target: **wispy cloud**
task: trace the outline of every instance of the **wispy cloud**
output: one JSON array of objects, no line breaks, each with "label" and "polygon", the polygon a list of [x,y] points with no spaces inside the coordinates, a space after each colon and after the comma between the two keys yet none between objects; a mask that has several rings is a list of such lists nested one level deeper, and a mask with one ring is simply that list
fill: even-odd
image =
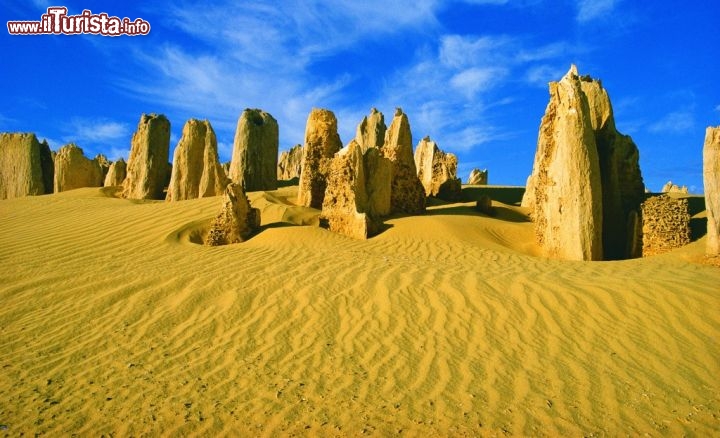
[{"label": "wispy cloud", "polygon": [[666,115],[656,122],[651,124],[648,128],[649,131],[655,133],[679,133],[692,130],[695,126],[695,121],[693,113],[688,110],[681,110],[673,112]]},{"label": "wispy cloud", "polygon": [[11,125],[17,122],[17,120],[13,118],[9,117],[6,116],[0,113],[0,131],[3,131],[8,130],[5,126]]},{"label": "wispy cloud", "polygon": [[578,10],[576,18],[579,23],[584,23],[601,18],[607,17],[612,12],[619,1],[620,0],[578,0],[577,5]]},{"label": "wispy cloud", "polygon": [[69,138],[74,138],[78,141],[96,142],[105,143],[109,141],[114,141],[123,138],[129,138],[132,132],[130,128],[127,124],[117,122],[103,119],[96,119],[76,118],[71,121],[72,134],[67,136]]},{"label": "wispy cloud", "polygon": [[[302,141],[307,114],[313,106],[330,108],[336,113],[343,142],[349,141],[359,120],[374,105],[390,119],[394,106],[401,106],[410,117],[416,136],[429,134],[449,144],[440,147],[466,151],[508,134],[493,124],[487,112],[488,107],[510,96],[494,92],[512,82],[522,82],[526,70],[538,64],[551,65],[572,51],[564,42],[535,45],[519,36],[443,34],[435,16],[446,5],[436,0],[400,0],[388,4],[382,0],[371,0],[369,4],[346,1],[331,3],[312,0],[301,5],[260,1],[240,6],[227,1],[207,7],[197,8],[181,4],[168,5],[167,23],[187,35],[191,44],[167,44],[133,52],[139,69],[148,73],[124,77],[116,83],[132,95],[174,110],[183,116],[208,118],[216,129],[219,143],[231,144],[237,118],[245,107],[258,107],[270,112],[280,123],[281,150]],[[366,48],[397,37],[398,58],[376,53]],[[335,64],[332,69],[323,68],[335,57],[355,63],[349,66]],[[515,4],[509,1],[482,0],[478,4]],[[370,73],[356,70],[363,65],[376,65]],[[222,159],[229,159],[230,147],[220,150]],[[383,11],[367,21],[368,11]]]},{"label": "wispy cloud", "polygon": [[[138,69],[149,74],[127,76],[116,80],[121,88],[152,103],[177,110],[185,116],[208,118],[216,129],[219,141],[231,142],[238,115],[247,107],[258,107],[269,111],[280,123],[281,148],[302,141],[306,117],[313,106],[328,107],[342,113],[343,94],[349,85],[358,80],[354,71],[340,67],[330,74],[315,67],[328,57],[362,43],[376,41],[398,34],[422,33],[435,26],[436,0],[400,0],[388,5],[384,1],[328,3],[314,0],[302,3],[261,1],[241,5],[227,1],[208,6],[196,7],[185,4],[171,4],[167,6],[167,24],[183,32],[192,40],[192,44],[166,44],[151,50],[137,49],[134,53]],[[369,10],[383,11],[366,20]]]},{"label": "wispy cloud", "polygon": [[563,43],[535,46],[520,38],[503,35],[484,35],[478,36],[444,35],[439,38],[435,53],[420,53],[416,63],[398,71],[381,94],[388,106],[399,103],[410,117],[416,139],[430,134],[443,149],[453,152],[469,152],[493,141],[509,139],[516,135],[512,128],[502,126],[493,121],[492,107],[512,103],[512,89],[508,85],[526,82],[523,77],[526,70],[539,60],[557,61],[563,54]]},{"label": "wispy cloud", "polygon": [[546,88],[549,82],[559,80],[563,75],[567,66],[560,67],[544,64],[540,65],[536,65],[531,67],[526,71],[525,76],[526,81],[531,84],[539,87]]}]

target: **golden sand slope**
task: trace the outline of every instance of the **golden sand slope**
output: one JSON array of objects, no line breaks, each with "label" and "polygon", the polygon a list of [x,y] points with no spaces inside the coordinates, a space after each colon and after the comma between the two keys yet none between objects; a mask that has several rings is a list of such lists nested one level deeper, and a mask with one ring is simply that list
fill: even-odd
[{"label": "golden sand slope", "polygon": [[532,228],[514,208],[504,206],[496,219],[474,214],[467,204],[434,207],[426,216],[389,219],[387,231],[369,241],[355,241],[315,227],[292,225],[316,221],[316,212],[292,206],[293,187],[268,194],[252,193],[253,204],[263,209],[264,230],[244,244],[210,248],[192,243],[219,209],[219,198],[174,202],[134,202],[105,196],[101,189],[82,189],[53,195],[0,201],[0,435],[156,435],[339,436],[407,434],[411,436],[517,436],[718,435],[720,426],[720,269],[687,262],[704,251],[704,239],[674,253],[641,260],[590,263],[550,261],[535,257]]}]

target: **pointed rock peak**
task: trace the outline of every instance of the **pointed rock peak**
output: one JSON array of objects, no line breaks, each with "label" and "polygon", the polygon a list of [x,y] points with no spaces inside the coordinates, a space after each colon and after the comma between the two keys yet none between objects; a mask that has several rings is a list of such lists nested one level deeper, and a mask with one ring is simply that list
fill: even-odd
[{"label": "pointed rock peak", "polygon": [[426,142],[430,142],[431,140],[429,135],[426,135],[422,140]]},{"label": "pointed rock peak", "polygon": [[403,111],[402,108],[398,107],[397,107],[395,111],[394,117],[401,116],[403,115]]},{"label": "pointed rock peak", "polygon": [[568,76],[573,77],[578,77],[579,75],[577,67],[575,64],[571,64],[570,68],[566,74],[565,76],[568,77]]},{"label": "pointed rock peak", "polygon": [[372,107],[370,111],[371,114],[374,114],[380,112],[374,107]]}]

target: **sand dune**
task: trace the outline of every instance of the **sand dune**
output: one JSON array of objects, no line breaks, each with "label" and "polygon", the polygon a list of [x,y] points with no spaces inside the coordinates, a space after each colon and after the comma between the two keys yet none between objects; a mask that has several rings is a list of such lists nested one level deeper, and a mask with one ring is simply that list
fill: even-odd
[{"label": "sand dune", "polygon": [[211,248],[196,244],[219,207],[219,197],[169,203],[116,199],[108,189],[80,189],[57,194],[0,201],[0,424],[8,435],[142,435],[342,436],[407,434],[411,436],[650,436],[714,435],[720,432],[720,269],[692,262],[704,252],[704,238],[668,255],[618,262],[562,262],[538,258],[531,225],[516,206],[494,202],[499,214],[493,218],[474,213],[471,202],[431,206],[426,216],[390,218],[383,234],[358,242],[313,226],[319,212],[293,205],[297,187],[285,187],[270,193],[250,193],[252,204],[263,211],[263,231],[243,244]]}]

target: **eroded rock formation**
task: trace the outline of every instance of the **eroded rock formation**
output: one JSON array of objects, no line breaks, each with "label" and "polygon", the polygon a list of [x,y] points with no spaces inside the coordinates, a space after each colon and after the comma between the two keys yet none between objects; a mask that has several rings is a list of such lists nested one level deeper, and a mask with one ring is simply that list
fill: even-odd
[{"label": "eroded rock formation", "polygon": [[535,223],[536,236],[546,256],[570,260],[601,260],[603,255],[602,244],[602,194],[599,162],[588,102],[582,90],[576,68],[573,66],[560,82],[550,82],[550,100],[541,123],[535,160],[522,205],[531,209],[531,216]]},{"label": "eroded rock formation", "polygon": [[108,172],[111,165],[111,163],[104,154],[97,154],[94,159],[100,168],[101,170],[101,181],[103,184]]},{"label": "eroded rock formation", "polygon": [[[47,161],[52,162],[46,142],[40,144],[33,133],[0,133],[0,199],[5,199],[52,193],[53,188],[52,181],[52,172],[47,167]],[[46,181],[49,173],[50,181]]]},{"label": "eroded rock formation", "polygon": [[231,180],[242,185],[246,191],[273,190],[277,189],[277,177],[279,130],[277,122],[270,114],[259,109],[245,109],[239,118],[234,141],[232,159],[230,167],[230,176]]},{"label": "eroded rock formation", "polygon": [[467,185],[488,185],[488,169],[482,170],[475,168],[471,172],[468,178]]},{"label": "eroded rock formation", "polygon": [[659,254],[687,245],[690,241],[690,216],[688,212],[688,204],[686,199],[677,199],[664,195],[650,197],[641,204],[642,216],[642,255],[647,256]]},{"label": "eroded rock formation", "polygon": [[720,255],[720,126],[715,127],[707,127],[703,151],[703,167],[705,200],[707,215],[707,238],[706,251],[708,255]]},{"label": "eroded rock formation", "polygon": [[574,64],[560,82],[550,84],[551,99],[541,124],[533,172],[529,178],[522,206],[530,208],[535,223],[538,240],[548,256],[576,260],[608,260],[634,257],[633,244],[639,237],[631,234],[638,228],[628,226],[632,215],[637,214],[644,195],[644,185],[640,171],[638,149],[630,137],[620,134],[616,129],[609,97],[601,82],[586,76],[580,77]]},{"label": "eroded rock formation", "polygon": [[228,181],[218,159],[217,142],[214,131],[209,121],[205,120],[189,119],[183,127],[182,136],[175,149],[171,177],[167,193],[166,201],[175,201],[214,196],[221,195],[227,186]]},{"label": "eroded rock formation", "polygon": [[299,178],[300,176],[302,164],[302,156],[303,152],[302,145],[299,144],[294,146],[289,150],[282,152],[278,160],[277,175],[277,179],[280,181],[286,181],[291,180],[294,178]]},{"label": "eroded rock formation", "polygon": [[331,160],[336,152],[340,150],[342,146],[340,138],[337,132],[337,120],[333,112],[325,109],[313,108],[307,120],[305,135],[305,144],[303,148],[301,171],[299,182],[298,203],[303,206],[321,209],[323,204]]},{"label": "eroded rock formation", "polygon": [[454,154],[441,151],[435,142],[430,139],[430,137],[425,137],[418,144],[415,150],[414,157],[414,162],[417,169],[417,175],[421,182],[424,188],[426,196],[433,196],[442,199],[452,201],[459,199],[461,194],[462,186],[461,181],[457,176],[457,158]]},{"label": "eroded rock formation", "polygon": [[390,214],[391,186],[391,162],[382,156],[377,148],[369,148],[363,153],[362,147],[353,139],[348,145],[337,153],[330,164],[327,186],[322,207],[322,218],[327,222],[329,230],[358,239],[366,239],[379,232],[382,224],[381,217]]},{"label": "eroded rock formation", "polygon": [[116,161],[111,163],[104,181],[104,186],[106,187],[121,186],[126,177],[127,167],[126,163],[122,157]]},{"label": "eroded rock formation", "polygon": [[683,186],[681,187],[675,184],[671,181],[668,181],[661,189],[661,193],[683,193],[687,194],[688,192],[688,188],[687,186]]},{"label": "eroded rock formation", "polygon": [[391,124],[386,133],[381,154],[392,162],[391,208],[393,212],[413,214],[425,212],[425,190],[417,175],[412,146],[412,136],[408,118],[401,109],[397,108]]},{"label": "eroded rock formation", "polygon": [[590,118],[595,137],[601,175],[603,220],[602,236],[603,240],[603,260],[625,259],[632,257],[628,248],[628,242],[632,242],[637,237],[628,235],[627,220],[632,211],[638,212],[644,197],[644,184],[639,165],[639,152],[631,137],[621,134],[616,129],[612,107],[609,97],[600,80],[595,80],[588,76],[581,76],[580,81],[581,88],[587,99],[590,110]]},{"label": "eroded rock formation", "polygon": [[56,153],[51,150],[46,140],[44,140],[39,144],[40,148],[40,157],[43,181],[43,184],[45,188],[45,193],[48,194],[52,193],[54,189],[54,161]]},{"label": "eroded rock formation", "polygon": [[170,168],[168,161],[170,134],[170,123],[164,115],[152,114],[142,114],[137,129],[132,138],[131,149],[127,165],[127,176],[123,184],[123,197],[131,199],[165,199],[164,190],[170,175]]},{"label": "eroded rock formation", "polygon": [[244,241],[257,231],[260,225],[260,211],[252,207],[241,185],[236,183],[229,183],[226,188],[223,196],[222,207],[221,211],[212,222],[208,235],[205,242],[207,246],[216,246],[237,243]]},{"label": "eroded rock formation", "polygon": [[377,148],[381,148],[383,145],[387,129],[384,119],[384,115],[375,108],[372,108],[369,115],[364,117],[357,127],[355,140],[361,148],[363,152],[372,147]]},{"label": "eroded rock formation", "polygon": [[57,193],[69,190],[85,187],[101,187],[103,183],[103,178],[101,166],[97,159],[92,160],[86,157],[82,149],[74,144],[68,144],[59,149],[55,157],[54,182],[54,192]]}]

